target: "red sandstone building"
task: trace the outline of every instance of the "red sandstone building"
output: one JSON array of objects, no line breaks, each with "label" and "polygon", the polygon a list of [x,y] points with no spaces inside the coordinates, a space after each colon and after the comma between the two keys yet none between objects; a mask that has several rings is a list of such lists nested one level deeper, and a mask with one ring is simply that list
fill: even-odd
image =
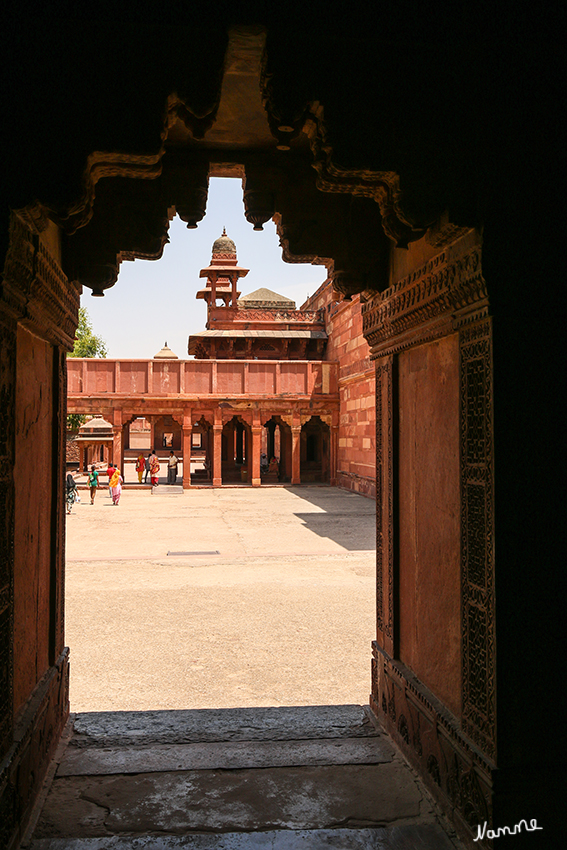
[{"label": "red sandstone building", "polygon": [[[249,271],[237,265],[236,244],[224,233],[214,242],[211,264],[200,272],[207,284],[196,295],[207,302],[206,330],[189,338],[188,352],[196,359],[181,360],[166,346],[151,360],[69,359],[68,364],[68,410],[74,413],[101,415],[112,424],[114,460],[122,466],[141,444],[136,440],[142,419],[149,425],[149,446],[159,451],[171,448],[182,458],[194,459],[192,474],[190,462],[184,464],[183,485],[186,489],[207,479],[215,486],[238,481],[252,484],[318,482],[336,484],[370,495],[374,495],[373,435],[373,386],[367,344],[362,336],[359,300],[334,305],[330,280],[298,311],[294,302],[264,287],[241,298],[236,284]],[[96,455],[98,442],[91,436],[92,422],[83,427],[81,469]],[[267,468],[272,456],[279,462]]]}]

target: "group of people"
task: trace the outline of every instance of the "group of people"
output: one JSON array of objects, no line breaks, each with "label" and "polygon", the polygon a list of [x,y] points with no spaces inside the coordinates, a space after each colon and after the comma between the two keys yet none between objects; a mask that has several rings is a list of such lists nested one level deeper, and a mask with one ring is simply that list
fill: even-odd
[{"label": "group of people", "polygon": [[[160,462],[154,450],[146,458],[142,453],[137,457],[136,468],[140,484],[145,473],[144,483],[147,483],[148,473],[153,488],[159,485]],[[118,506],[124,481],[117,466],[111,461],[108,466],[107,470],[109,489],[113,505]],[[79,499],[76,483],[72,474],[68,473],[66,479],[66,494],[67,512],[71,513],[72,504]],[[90,493],[90,504],[93,505],[99,485],[99,472],[93,464],[88,474],[88,485]],[[175,484],[177,477],[177,469],[179,461],[172,450],[168,459],[168,484]]]},{"label": "group of people", "polygon": [[[146,457],[141,453],[137,459],[135,468],[138,474],[138,480],[141,485],[143,477],[146,484],[147,480],[149,474],[152,486],[158,486],[159,482],[160,464],[159,459],[154,450]],[[168,459],[168,484],[175,484],[177,477],[177,469],[179,461],[172,450]]]},{"label": "group of people", "polygon": [[268,462],[268,457],[266,453],[261,453],[260,463],[261,473],[266,474],[271,474],[271,473],[279,475],[279,463],[278,459],[274,455]]},{"label": "group of people", "polygon": [[[118,468],[110,461],[107,471],[109,487],[109,492],[112,499],[112,504],[118,506],[122,490],[123,479]],[[76,482],[72,473],[67,473],[66,480],[66,495],[67,513],[71,513],[73,503],[80,500],[78,493]],[[88,485],[90,493],[90,505],[94,504],[97,491],[100,485],[99,478],[100,473],[93,464],[88,474]]]}]

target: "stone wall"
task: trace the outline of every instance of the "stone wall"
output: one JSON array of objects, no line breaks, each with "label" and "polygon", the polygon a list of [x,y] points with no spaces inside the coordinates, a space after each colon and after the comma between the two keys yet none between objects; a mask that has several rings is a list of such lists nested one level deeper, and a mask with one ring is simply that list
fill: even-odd
[{"label": "stone wall", "polygon": [[375,381],[374,368],[369,359],[369,347],[362,333],[361,298],[356,294],[351,301],[333,302],[333,289],[331,281],[327,280],[305,303],[302,309],[323,311],[328,338],[326,359],[339,362],[340,417],[338,441],[337,476],[338,486],[375,498]]}]

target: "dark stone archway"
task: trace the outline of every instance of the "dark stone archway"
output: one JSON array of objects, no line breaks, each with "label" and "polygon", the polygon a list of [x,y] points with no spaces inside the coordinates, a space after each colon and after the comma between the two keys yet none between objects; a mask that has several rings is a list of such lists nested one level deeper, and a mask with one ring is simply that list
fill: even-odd
[{"label": "dark stone archway", "polygon": [[[139,17],[79,27],[75,18],[44,20],[21,9],[6,31],[10,89],[5,111],[12,119],[3,210],[2,361],[0,644],[0,732],[5,766],[0,787],[5,844],[14,847],[27,820],[69,711],[63,608],[65,353],[72,347],[81,285],[100,295],[115,282],[122,260],[160,258],[172,208],[193,228],[205,213],[208,175],[237,174],[243,178],[246,218],[257,228],[274,216],[286,261],[325,263],[339,298],[360,293],[366,302],[364,321],[377,376],[377,634],[373,666],[373,708],[470,842],[476,821],[512,825],[527,816],[545,819],[560,771],[555,737],[562,724],[555,699],[544,699],[541,724],[525,735],[526,710],[541,705],[541,692],[555,685],[555,560],[549,530],[560,526],[543,480],[548,463],[530,449],[535,432],[544,446],[542,417],[556,405],[552,358],[542,367],[542,340],[550,347],[558,321],[551,286],[558,268],[540,247],[551,243],[538,188],[543,181],[533,164],[549,160],[518,152],[522,115],[539,128],[540,107],[533,95],[533,66],[524,58],[533,38],[513,39],[510,20],[472,20],[467,6],[454,8],[450,21],[428,11],[372,26],[368,4],[336,20],[328,15],[307,22],[269,12],[252,27],[223,28],[216,17],[197,26],[184,15],[176,27],[139,25]],[[222,436],[221,420],[213,423],[214,440]],[[69,96],[61,97],[61,80],[68,80]],[[301,439],[294,422],[291,440]]]}]

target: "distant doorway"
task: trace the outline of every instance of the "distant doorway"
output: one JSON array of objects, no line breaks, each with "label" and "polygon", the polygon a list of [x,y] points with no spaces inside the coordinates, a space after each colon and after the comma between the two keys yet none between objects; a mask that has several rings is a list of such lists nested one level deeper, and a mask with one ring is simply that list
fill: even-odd
[{"label": "distant doorway", "polygon": [[283,482],[290,482],[292,474],[292,434],[290,426],[277,414],[264,423],[264,431],[262,437],[261,478],[263,484]]},{"label": "distant doorway", "polygon": [[234,416],[231,420],[224,425],[222,433],[222,483],[249,483],[251,476],[251,427],[238,416]]},{"label": "distant doorway", "polygon": [[327,483],[329,479],[329,467],[330,427],[318,416],[314,416],[303,425],[301,430],[300,473],[302,483]]}]

